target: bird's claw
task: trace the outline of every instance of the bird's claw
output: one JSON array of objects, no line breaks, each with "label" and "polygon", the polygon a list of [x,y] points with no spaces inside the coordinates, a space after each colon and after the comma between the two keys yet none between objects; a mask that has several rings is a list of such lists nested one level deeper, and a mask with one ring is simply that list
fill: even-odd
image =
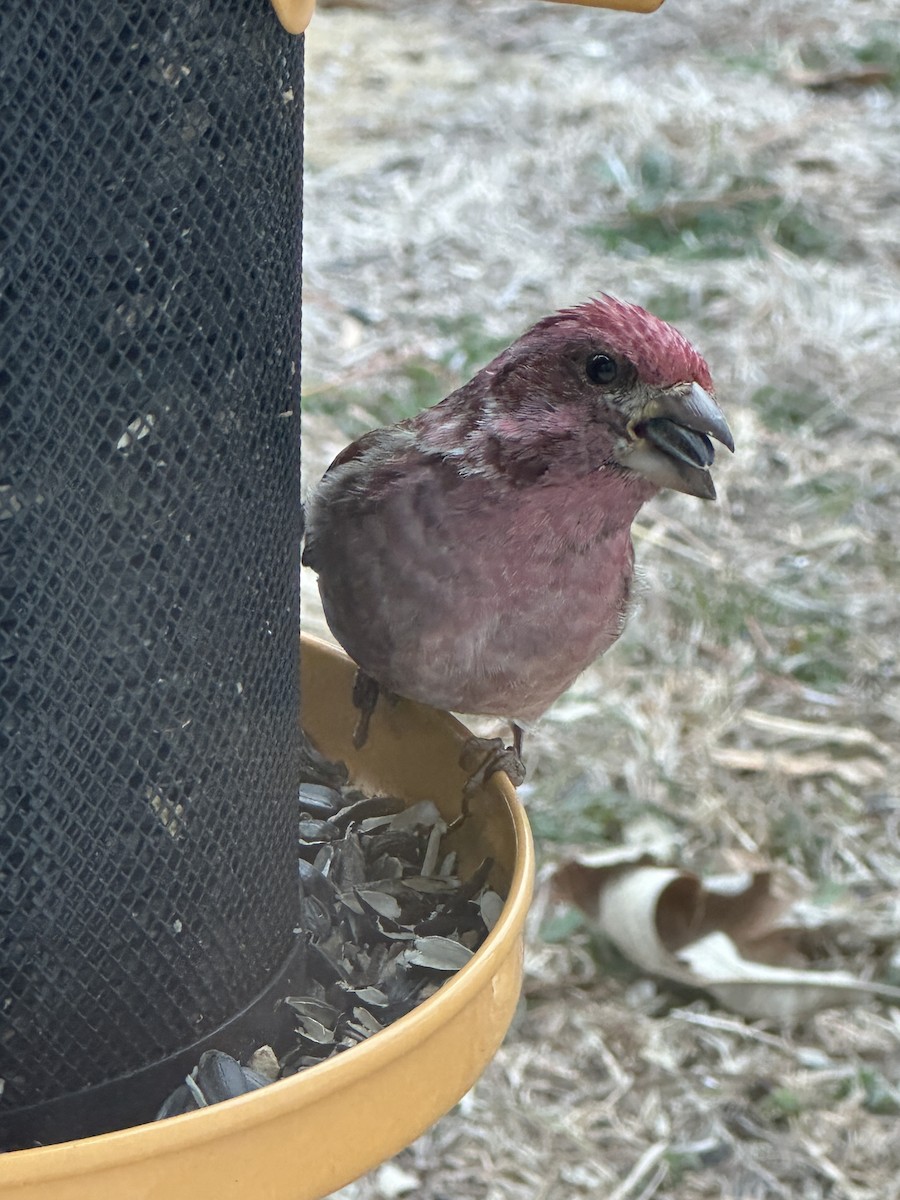
[{"label": "bird's claw", "polygon": [[460,815],[449,825],[450,831],[460,826],[468,816],[471,798],[495,772],[504,771],[515,788],[524,782],[526,774],[525,766],[516,748],[505,745],[501,738],[482,738],[473,736],[467,740],[460,755],[459,764],[468,776],[463,791]]},{"label": "bird's claw", "polygon": [[468,776],[463,789],[460,814],[447,827],[451,831],[459,827],[470,815],[470,801],[475,794],[496,771],[504,771],[515,788],[524,782],[526,771],[517,746],[506,746],[501,738],[485,738],[472,736],[467,740],[460,755],[459,764]]},{"label": "bird's claw", "polygon": [[506,773],[514,787],[520,786],[524,781],[526,774],[525,766],[515,747],[505,745],[501,738],[487,738],[471,737],[466,743],[460,756],[459,765],[469,774],[464,789],[464,796],[470,799],[481,786],[498,770]]}]

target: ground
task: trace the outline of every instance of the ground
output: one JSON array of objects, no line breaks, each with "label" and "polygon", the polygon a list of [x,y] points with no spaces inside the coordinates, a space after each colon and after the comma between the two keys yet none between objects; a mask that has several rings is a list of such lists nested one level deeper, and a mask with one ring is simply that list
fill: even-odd
[{"label": "ground", "polygon": [[[321,6],[307,38],[304,359],[304,467],[308,484],[349,438],[437,400],[541,315],[606,289],[674,321],[705,352],[738,446],[734,459],[717,463],[718,504],[663,494],[642,512],[635,533],[642,580],[640,604],[622,640],[548,715],[530,737],[527,800],[543,875],[575,849],[652,841],[672,864],[704,875],[770,866],[816,917],[805,950],[813,965],[900,984],[899,638],[900,379],[900,12],[876,1],[670,0],[652,17],[521,0],[360,0],[351,7]],[[886,1200],[900,1196],[900,1011],[869,1000],[782,1025],[745,1019],[632,969],[541,884],[534,907],[522,1008],[494,1064],[457,1108],[390,1164],[341,1192],[343,1200],[411,1195],[424,1200],[699,1200],[706,1197]],[[313,579],[304,578],[305,628],[322,632]]]}]

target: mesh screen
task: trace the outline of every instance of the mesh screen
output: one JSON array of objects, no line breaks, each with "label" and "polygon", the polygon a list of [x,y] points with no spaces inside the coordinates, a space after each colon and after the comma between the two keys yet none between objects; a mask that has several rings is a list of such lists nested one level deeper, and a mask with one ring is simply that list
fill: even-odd
[{"label": "mesh screen", "polygon": [[6,0],[3,17],[2,207],[5,243],[0,424],[0,1076],[6,1079],[0,1109],[32,1104],[134,1071],[196,1040],[244,1007],[287,956],[295,921],[296,663],[299,521],[299,217],[301,169],[302,41],[284,34],[266,0],[91,2]]}]

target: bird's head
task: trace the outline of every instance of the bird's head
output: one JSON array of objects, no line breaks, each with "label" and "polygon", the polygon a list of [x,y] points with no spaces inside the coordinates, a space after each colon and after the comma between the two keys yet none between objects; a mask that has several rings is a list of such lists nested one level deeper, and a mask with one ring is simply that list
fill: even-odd
[{"label": "bird's head", "polygon": [[541,323],[546,332],[554,330],[581,343],[586,394],[595,388],[599,402],[622,428],[613,452],[616,462],[660,487],[667,487],[710,500],[717,495],[709,471],[715,456],[710,436],[733,452],[735,444],[723,413],[716,401],[708,365],[699,353],[677,329],[638,306],[604,295],[585,304],[562,312]]},{"label": "bird's head", "polygon": [[703,358],[679,331],[640,307],[603,295],[577,307],[566,309],[538,322],[454,396],[469,413],[469,427],[455,432],[484,445],[496,442],[496,453],[506,452],[509,462],[537,467],[541,458],[585,470],[614,465],[656,488],[666,487],[709,500],[716,495],[709,469],[715,457],[711,437],[733,451],[734,443],[723,413],[715,399],[709,369]]}]

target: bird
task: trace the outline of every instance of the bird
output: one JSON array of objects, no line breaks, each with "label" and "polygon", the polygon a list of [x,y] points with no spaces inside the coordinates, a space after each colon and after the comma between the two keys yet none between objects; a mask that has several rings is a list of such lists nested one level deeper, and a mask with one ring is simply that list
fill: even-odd
[{"label": "bird", "polygon": [[506,770],[514,784],[523,782],[522,733],[621,635],[632,601],[634,570],[631,524],[642,506],[664,487],[713,501],[713,438],[733,453],[735,445],[704,358],[678,329],[639,306],[601,292],[589,301],[546,315],[444,400],[408,419],[364,434],[338,454],[307,500],[303,563],[316,572],[325,618],[335,638],[358,667],[353,699],[361,713],[353,741],[361,747],[380,694],[411,699],[438,709],[504,718],[513,728],[512,747],[501,739],[471,738],[460,760],[469,773],[467,797],[495,770]]}]

